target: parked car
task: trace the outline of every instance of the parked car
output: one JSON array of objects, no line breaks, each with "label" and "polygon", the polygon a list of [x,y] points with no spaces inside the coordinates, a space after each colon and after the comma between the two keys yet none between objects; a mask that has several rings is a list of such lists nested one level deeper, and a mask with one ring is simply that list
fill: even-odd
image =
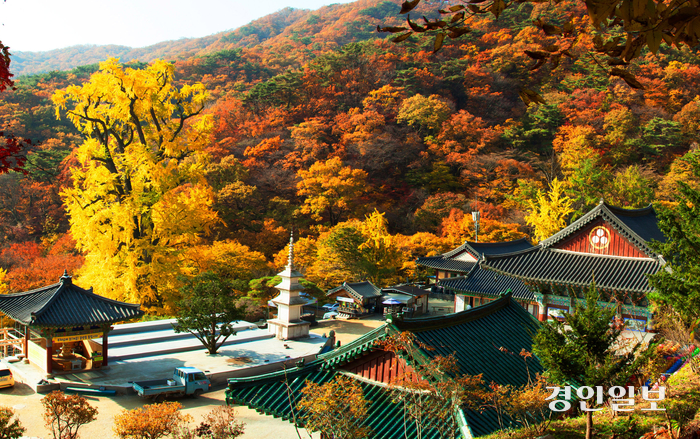
[{"label": "parked car", "polygon": [[338,307],[339,307],[339,303],[335,302],[336,303],[326,304],[321,307],[328,311],[337,311]]},{"label": "parked car", "polygon": [[326,319],[328,319],[335,318],[338,314],[338,312],[336,311],[329,311],[331,312],[326,312],[323,316],[324,321]]},{"label": "parked car", "polygon": [[0,366],[0,388],[9,387],[14,386],[15,382],[14,378],[10,369],[5,366]]}]

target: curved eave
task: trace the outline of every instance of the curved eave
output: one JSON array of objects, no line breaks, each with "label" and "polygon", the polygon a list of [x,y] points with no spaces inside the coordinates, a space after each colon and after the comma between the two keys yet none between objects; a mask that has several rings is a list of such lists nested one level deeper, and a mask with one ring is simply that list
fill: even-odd
[{"label": "curved eave", "polygon": [[663,268],[659,265],[659,269],[651,273],[641,273],[644,278],[639,280],[636,284],[645,283],[647,287],[633,286],[629,286],[603,281],[602,282],[595,278],[595,273],[591,274],[590,281],[572,281],[550,277],[537,277],[518,274],[491,266],[485,265],[484,268],[496,272],[500,274],[517,278],[525,283],[538,284],[555,285],[569,287],[583,288],[588,287],[593,283],[595,283],[596,288],[609,291],[626,291],[645,294],[655,291],[648,282],[647,275],[656,273]]}]

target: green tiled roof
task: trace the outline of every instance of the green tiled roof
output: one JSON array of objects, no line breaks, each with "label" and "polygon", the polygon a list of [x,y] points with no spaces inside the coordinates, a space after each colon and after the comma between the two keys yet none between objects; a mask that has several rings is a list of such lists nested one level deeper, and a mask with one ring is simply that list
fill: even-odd
[{"label": "green tiled roof", "polygon": [[[301,419],[303,414],[295,409],[301,398],[301,391],[309,381],[321,384],[331,381],[341,371],[321,369],[318,359],[305,367],[249,378],[233,378],[228,380],[230,386],[226,391],[226,399],[229,404],[233,403],[250,406],[260,412],[287,420],[291,422],[296,419],[298,425],[303,426]],[[385,385],[357,378],[357,383],[361,386],[365,400],[369,400],[368,417],[361,422],[372,429],[372,438],[383,439],[414,439],[418,437],[414,424],[410,419],[404,419],[403,405],[392,402],[391,393]],[[435,430],[422,431],[422,437],[426,439],[438,439],[441,435]]]},{"label": "green tiled roof", "polygon": [[[419,341],[435,349],[422,351],[430,359],[438,355],[445,356],[454,353],[461,374],[474,375],[483,374],[484,383],[510,384],[519,386],[528,383],[528,369],[533,379],[535,374],[544,370],[535,356],[528,360],[527,369],[520,353],[522,349],[532,351],[532,339],[539,327],[540,323],[508,295],[502,298],[471,310],[449,315],[443,318],[415,319],[396,322],[397,329],[412,331]],[[498,419],[493,411],[487,410],[482,413],[464,410],[467,422],[475,436],[485,435],[499,429]],[[511,420],[505,419],[505,425],[509,424]]]},{"label": "green tiled roof", "polygon": [[608,290],[647,293],[653,290],[649,283],[646,275],[658,272],[662,267],[662,260],[655,258],[637,258],[601,255],[574,252],[549,248],[536,247],[532,249],[507,255],[488,257],[482,263],[483,267],[527,281],[578,287],[588,287],[593,281],[599,288]]},{"label": "green tiled roof", "polygon": [[321,367],[325,369],[330,369],[349,362],[373,350],[376,342],[385,338],[390,333],[391,329],[388,325],[383,325],[378,327],[345,345],[323,354],[319,355],[319,359],[323,360]]},{"label": "green tiled roof", "polygon": [[[319,355],[318,359],[304,367],[282,372],[247,378],[229,379],[228,401],[247,405],[265,413],[288,419],[292,418],[289,400],[291,394],[293,407],[299,397],[299,392],[307,379],[319,383],[327,382],[339,372],[339,367],[373,351],[377,341],[402,331],[412,331],[419,341],[434,348],[434,350],[417,349],[413,357],[404,359],[411,364],[425,364],[437,355],[455,354],[461,373],[473,375],[482,374],[486,383],[522,385],[527,382],[527,370],[520,354],[521,349],[531,350],[532,338],[538,329],[540,323],[512,299],[512,294],[508,294],[493,302],[470,310],[444,316],[410,319],[396,319],[371,331],[357,339],[328,353]],[[373,429],[375,438],[404,438],[405,421],[402,406],[392,402],[389,392],[384,384],[371,381],[352,374],[347,375],[356,378],[363,388],[366,398],[372,402],[366,423]],[[476,436],[488,434],[500,428],[496,414],[488,410],[483,413],[464,410],[460,413],[467,423],[466,427]],[[539,361],[534,357],[527,362],[531,375],[543,371]],[[409,425],[408,438],[415,438],[415,432]],[[423,437],[430,438],[437,437],[436,433],[424,433]],[[290,385],[291,391],[288,395],[285,379]]]}]

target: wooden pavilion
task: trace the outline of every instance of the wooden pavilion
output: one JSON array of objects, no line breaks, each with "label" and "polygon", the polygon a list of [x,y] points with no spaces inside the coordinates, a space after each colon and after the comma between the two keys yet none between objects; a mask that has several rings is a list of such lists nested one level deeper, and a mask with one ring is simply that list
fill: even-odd
[{"label": "wooden pavilion", "polygon": [[21,293],[0,295],[0,311],[17,323],[23,335],[23,339],[20,345],[26,360],[35,365],[49,375],[57,371],[69,371],[100,368],[108,365],[108,334],[113,323],[140,317],[143,313],[138,304],[131,304],[109,299],[93,293],[91,288],[87,290],[73,284],[71,276],[65,271],[58,283],[45,287]]}]

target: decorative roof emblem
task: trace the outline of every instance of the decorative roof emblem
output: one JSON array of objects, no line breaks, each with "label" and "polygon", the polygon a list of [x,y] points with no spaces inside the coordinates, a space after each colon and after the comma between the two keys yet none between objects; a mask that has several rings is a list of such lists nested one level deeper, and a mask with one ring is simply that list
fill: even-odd
[{"label": "decorative roof emblem", "polygon": [[602,226],[598,226],[593,228],[589,234],[589,241],[594,249],[599,250],[607,248],[610,244],[610,231],[606,227]]}]

